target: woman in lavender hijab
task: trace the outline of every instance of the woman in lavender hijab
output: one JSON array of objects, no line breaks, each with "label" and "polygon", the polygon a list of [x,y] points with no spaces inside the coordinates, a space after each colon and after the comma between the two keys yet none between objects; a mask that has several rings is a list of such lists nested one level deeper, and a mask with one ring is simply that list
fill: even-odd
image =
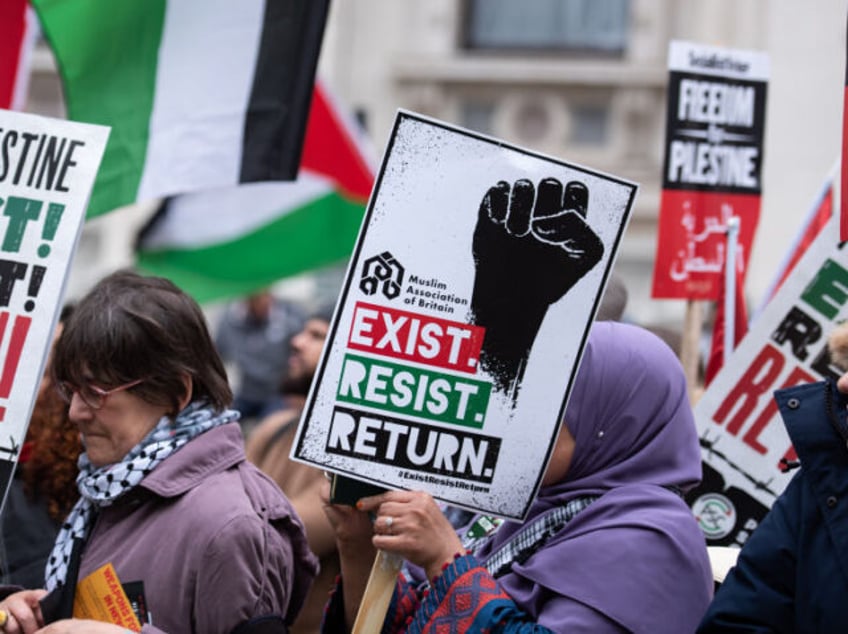
[{"label": "woman in lavender hijab", "polygon": [[357,509],[327,504],[327,513],[334,525],[342,563],[342,581],[329,603],[324,631],[341,631],[343,621],[349,628],[356,615],[376,548],[401,555],[427,573],[427,588],[401,578],[388,612],[383,632],[435,632],[443,624],[464,632],[634,632],[684,634],[695,630],[711,599],[713,582],[704,538],[681,494],[697,484],[701,476],[700,451],[683,371],[673,352],[658,337],[636,326],[606,321],[593,326],[552,456],[536,500],[525,522],[504,522],[482,517],[456,534],[430,495],[420,492],[394,491],[360,500]]}]

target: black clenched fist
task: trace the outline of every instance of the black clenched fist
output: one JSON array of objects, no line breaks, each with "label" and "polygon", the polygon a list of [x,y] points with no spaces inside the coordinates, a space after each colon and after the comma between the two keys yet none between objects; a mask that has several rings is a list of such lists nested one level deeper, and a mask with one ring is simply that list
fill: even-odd
[{"label": "black clenched fist", "polygon": [[480,361],[483,368],[494,377],[496,388],[515,397],[529,352],[549,305],[558,300],[603,258],[604,244],[586,221],[589,193],[585,183],[570,180],[565,187],[556,179],[545,177],[536,188],[531,181],[522,178],[512,185],[502,180],[488,190],[481,202],[472,247],[476,273],[471,305],[473,322],[486,330]]}]

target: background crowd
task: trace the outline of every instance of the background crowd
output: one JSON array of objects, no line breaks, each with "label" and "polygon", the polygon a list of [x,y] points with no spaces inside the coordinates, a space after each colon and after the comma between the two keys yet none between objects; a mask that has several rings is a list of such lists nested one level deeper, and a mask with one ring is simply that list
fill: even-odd
[{"label": "background crowd", "polygon": [[[4,632],[125,631],[115,626],[72,619],[76,582],[108,562],[118,570],[143,632],[340,632],[353,628],[378,550],[404,559],[382,631],[427,632],[446,623],[463,631],[544,632],[660,632],[765,631],[835,631],[847,624],[838,607],[845,590],[840,540],[846,469],[848,372],[837,382],[811,383],[776,396],[803,467],[748,543],[716,595],[706,541],[682,495],[701,479],[700,450],[684,374],[675,350],[659,336],[626,320],[627,288],[613,277],[590,334],[565,416],[535,503],[523,523],[449,509],[421,491],[390,491],[360,499],[355,507],[330,502],[330,484],[322,470],[289,460],[294,434],[332,322],[332,307],[309,313],[263,292],[233,306],[218,323],[217,348],[197,304],[168,281],[120,271],[103,279],[77,306],[63,310],[19,464],[2,516],[3,580],[0,619]],[[219,350],[262,350],[262,357],[235,353],[247,413],[238,413]],[[848,368],[848,324],[833,331],[828,348],[834,365]],[[276,385],[261,396],[249,388],[251,373],[275,366]]]}]

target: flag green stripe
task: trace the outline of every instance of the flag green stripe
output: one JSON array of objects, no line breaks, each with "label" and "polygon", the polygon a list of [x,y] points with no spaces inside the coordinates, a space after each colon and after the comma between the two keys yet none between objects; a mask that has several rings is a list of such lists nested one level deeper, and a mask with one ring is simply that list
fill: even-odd
[{"label": "flag green stripe", "polygon": [[92,217],[135,201],[147,150],[149,123],[154,99],[158,54],[164,23],[166,0],[146,0],[139,2],[91,0],[33,0],[47,38],[54,50],[66,92],[65,97],[69,119],[112,126],[112,130],[92,194],[87,214]]},{"label": "flag green stripe", "polygon": [[343,261],[351,256],[364,212],[363,205],[352,202],[334,192],[307,205],[283,215],[277,220],[233,241],[191,250],[167,250],[139,252],[137,265],[146,272],[168,278],[189,292],[201,303],[234,297],[273,283],[282,278]]}]

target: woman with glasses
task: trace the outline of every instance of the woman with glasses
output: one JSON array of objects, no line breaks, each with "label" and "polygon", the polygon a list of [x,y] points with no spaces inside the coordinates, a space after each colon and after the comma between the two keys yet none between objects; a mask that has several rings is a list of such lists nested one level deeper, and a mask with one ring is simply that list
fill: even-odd
[{"label": "woman with glasses", "polygon": [[167,280],[118,271],[101,281],[79,304],[56,344],[51,372],[61,395],[69,404],[69,419],[78,426],[84,447],[77,484],[81,496],[63,524],[45,570],[45,590],[21,590],[0,601],[0,622],[5,633],[32,632],[52,621],[46,632],[127,632],[126,626],[72,618],[78,583],[90,576],[118,580],[135,612],[121,615],[121,623],[134,616],[144,632],[283,632],[294,619],[316,571],[316,560],[308,548],[301,522],[280,490],[245,460],[238,413],[228,408],[233,397],[198,304]]}]

